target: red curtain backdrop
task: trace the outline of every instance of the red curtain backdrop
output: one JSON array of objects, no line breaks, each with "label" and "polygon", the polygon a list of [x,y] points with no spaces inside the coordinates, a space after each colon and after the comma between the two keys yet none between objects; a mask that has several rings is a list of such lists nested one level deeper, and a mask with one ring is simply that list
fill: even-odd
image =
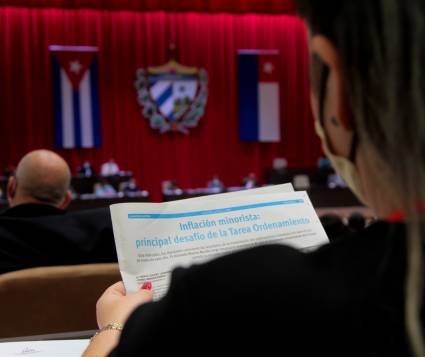
[{"label": "red curtain backdrop", "polygon": [[[284,15],[181,13],[59,9],[21,8],[0,8],[0,137],[2,145],[0,152],[0,169],[11,163],[16,163],[27,151],[38,148],[53,148],[53,113],[51,69],[48,48],[50,44],[69,45],[91,45],[100,47],[99,61],[101,120],[103,146],[97,149],[58,150],[74,170],[84,159],[90,160],[96,168],[110,157],[114,157],[122,169],[133,171],[142,187],[152,192],[154,200],[160,200],[160,184],[163,179],[176,179],[181,188],[203,187],[214,174],[218,174],[227,186],[238,185],[248,172],[255,172],[263,182],[265,169],[271,166],[274,157],[286,157],[291,167],[313,167],[321,153],[318,141],[314,133],[309,102],[307,51],[303,24],[297,17]],[[134,86],[137,68],[160,65],[168,61],[168,47],[171,42],[177,43],[178,59],[181,64],[206,68],[209,75],[209,98],[205,115],[188,136],[176,133],[160,134],[149,127],[148,120],[142,117]],[[276,144],[244,143],[238,140],[237,75],[236,57],[237,49],[278,49],[280,53],[282,143]]]},{"label": "red curtain backdrop", "polygon": [[151,11],[179,11],[214,12],[239,13],[249,12],[254,13],[291,14],[295,14],[295,8],[293,0],[0,0],[0,6],[46,7],[65,8],[88,8],[97,9],[120,10]]}]

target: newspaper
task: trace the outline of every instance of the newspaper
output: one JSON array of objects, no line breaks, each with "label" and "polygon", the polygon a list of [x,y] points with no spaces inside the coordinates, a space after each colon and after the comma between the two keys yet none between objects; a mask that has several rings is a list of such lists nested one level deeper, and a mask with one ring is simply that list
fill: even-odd
[{"label": "newspaper", "polygon": [[37,341],[9,342],[4,342],[0,343],[0,356],[5,357],[15,357],[33,355],[40,357],[78,357],[83,354],[89,343],[90,339],[79,339],[77,340],[59,340]]},{"label": "newspaper", "polygon": [[120,269],[127,292],[136,292],[144,282],[151,282],[154,290],[154,299],[160,299],[168,290],[172,270],[179,266],[187,267],[191,265],[205,262],[225,254],[266,244],[285,244],[304,250],[313,249],[329,241],[306,192],[294,192],[291,185],[275,186],[163,203],[132,203],[116,204],[111,206],[112,222]]}]

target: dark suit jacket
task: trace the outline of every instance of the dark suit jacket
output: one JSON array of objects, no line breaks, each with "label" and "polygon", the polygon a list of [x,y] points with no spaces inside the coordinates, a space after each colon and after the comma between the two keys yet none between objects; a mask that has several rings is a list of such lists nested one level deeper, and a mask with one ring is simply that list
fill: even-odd
[{"label": "dark suit jacket", "polygon": [[7,210],[0,214],[0,273],[38,266],[64,265],[93,263],[116,262],[117,260],[109,209],[105,208],[74,212],[67,212],[49,205],[37,204],[23,204]]}]

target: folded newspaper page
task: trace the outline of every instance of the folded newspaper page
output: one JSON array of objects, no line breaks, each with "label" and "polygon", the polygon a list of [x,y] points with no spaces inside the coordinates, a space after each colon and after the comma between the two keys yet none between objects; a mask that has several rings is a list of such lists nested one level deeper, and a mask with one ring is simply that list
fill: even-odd
[{"label": "folded newspaper page", "polygon": [[168,290],[172,270],[179,266],[185,267],[210,260],[219,256],[265,244],[285,244],[301,249],[313,249],[329,241],[306,192],[291,192],[292,185],[257,189],[164,203],[128,203],[111,205],[111,211],[116,247],[121,273],[127,292],[136,292],[143,283],[148,281],[152,283],[154,292],[154,299],[160,299]]}]

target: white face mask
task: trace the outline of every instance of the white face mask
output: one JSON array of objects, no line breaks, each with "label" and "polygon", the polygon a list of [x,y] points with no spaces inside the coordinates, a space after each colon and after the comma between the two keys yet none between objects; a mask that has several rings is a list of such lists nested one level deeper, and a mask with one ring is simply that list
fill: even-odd
[{"label": "white face mask", "polygon": [[349,187],[357,197],[363,204],[367,204],[364,192],[356,166],[347,158],[340,156],[335,155],[331,152],[325,133],[324,129],[320,123],[319,120],[315,120],[315,130],[321,141],[323,151],[327,157],[330,161],[337,174],[341,176]]}]

